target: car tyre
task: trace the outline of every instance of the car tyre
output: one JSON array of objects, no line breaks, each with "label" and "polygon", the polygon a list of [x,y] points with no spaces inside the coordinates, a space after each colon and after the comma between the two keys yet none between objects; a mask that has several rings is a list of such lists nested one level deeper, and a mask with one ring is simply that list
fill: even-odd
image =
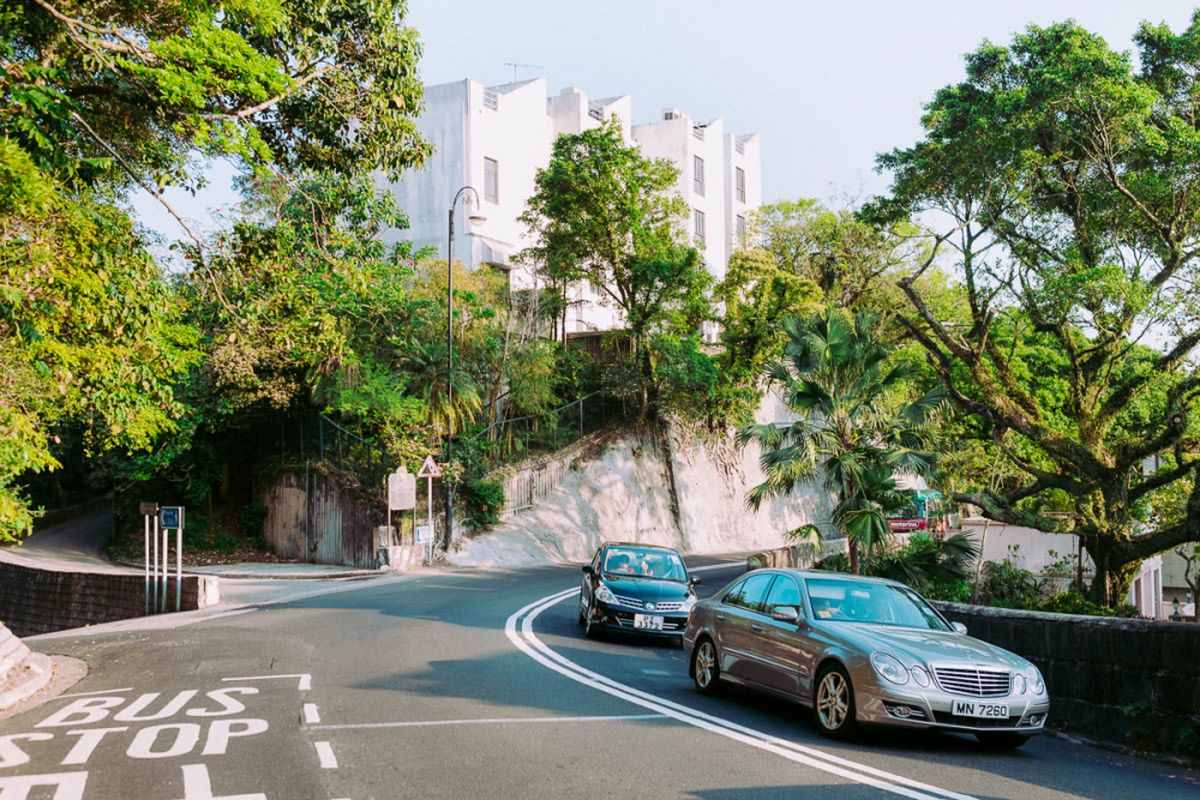
[{"label": "car tyre", "polygon": [[721,681],[719,661],[715,645],[710,638],[705,637],[698,641],[692,653],[691,671],[695,687],[701,694],[715,694],[721,690]]},{"label": "car tyre", "polygon": [[988,733],[976,733],[975,736],[983,746],[989,749],[1000,750],[1009,750],[1019,748],[1025,744],[1029,737],[1013,733],[1003,732],[992,732]]},{"label": "car tyre", "polygon": [[594,624],[594,600],[589,602],[588,608],[584,618],[585,636],[591,639],[596,639],[599,634],[599,627]]},{"label": "car tyre", "polygon": [[577,603],[577,620],[579,625],[586,625],[586,621],[585,614],[588,607],[583,601],[583,593],[581,589],[579,603]]},{"label": "car tyre", "polygon": [[850,736],[856,729],[856,708],[853,685],[845,668],[835,663],[821,669],[817,677],[813,703],[814,718],[818,728],[822,734],[832,738],[844,738]]}]

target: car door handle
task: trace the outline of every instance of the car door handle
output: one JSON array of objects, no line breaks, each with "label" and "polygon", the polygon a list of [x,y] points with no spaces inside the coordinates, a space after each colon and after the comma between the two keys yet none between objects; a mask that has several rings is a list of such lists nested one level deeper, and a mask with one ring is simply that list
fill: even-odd
[{"label": "car door handle", "polygon": [[755,623],[751,625],[752,631],[761,633],[763,630],[763,625]]},{"label": "car door handle", "polygon": [[725,619],[725,615],[723,614],[717,614],[716,616],[716,620],[722,623]]}]

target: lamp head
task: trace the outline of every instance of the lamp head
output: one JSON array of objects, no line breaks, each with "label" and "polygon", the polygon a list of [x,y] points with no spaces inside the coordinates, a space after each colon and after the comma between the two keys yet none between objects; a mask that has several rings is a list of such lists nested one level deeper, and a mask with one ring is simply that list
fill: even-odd
[{"label": "lamp head", "polygon": [[468,220],[472,225],[481,225],[487,221],[487,217],[480,213],[477,213],[469,215]]}]

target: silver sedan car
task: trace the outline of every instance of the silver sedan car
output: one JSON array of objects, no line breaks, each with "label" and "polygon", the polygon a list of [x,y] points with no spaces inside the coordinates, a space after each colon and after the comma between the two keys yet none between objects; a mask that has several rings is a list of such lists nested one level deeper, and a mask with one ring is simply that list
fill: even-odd
[{"label": "silver sedan car", "polygon": [[832,737],[848,735],[858,723],[971,732],[986,745],[1000,748],[1017,747],[1042,730],[1050,706],[1045,684],[1036,666],[1012,653],[968,636],[962,624],[952,624],[912,589],[893,581],[827,572],[767,569],[752,571],[693,607],[683,638],[690,674],[699,692],[711,693],[726,681],[785,696],[812,707],[819,730]]}]

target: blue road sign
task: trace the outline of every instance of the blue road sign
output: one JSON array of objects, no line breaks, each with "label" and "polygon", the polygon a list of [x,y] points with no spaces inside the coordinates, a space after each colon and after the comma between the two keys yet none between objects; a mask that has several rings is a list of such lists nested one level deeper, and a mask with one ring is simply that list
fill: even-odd
[{"label": "blue road sign", "polygon": [[183,517],[183,507],[163,507],[159,509],[160,527],[167,529],[177,529],[182,527]]}]

